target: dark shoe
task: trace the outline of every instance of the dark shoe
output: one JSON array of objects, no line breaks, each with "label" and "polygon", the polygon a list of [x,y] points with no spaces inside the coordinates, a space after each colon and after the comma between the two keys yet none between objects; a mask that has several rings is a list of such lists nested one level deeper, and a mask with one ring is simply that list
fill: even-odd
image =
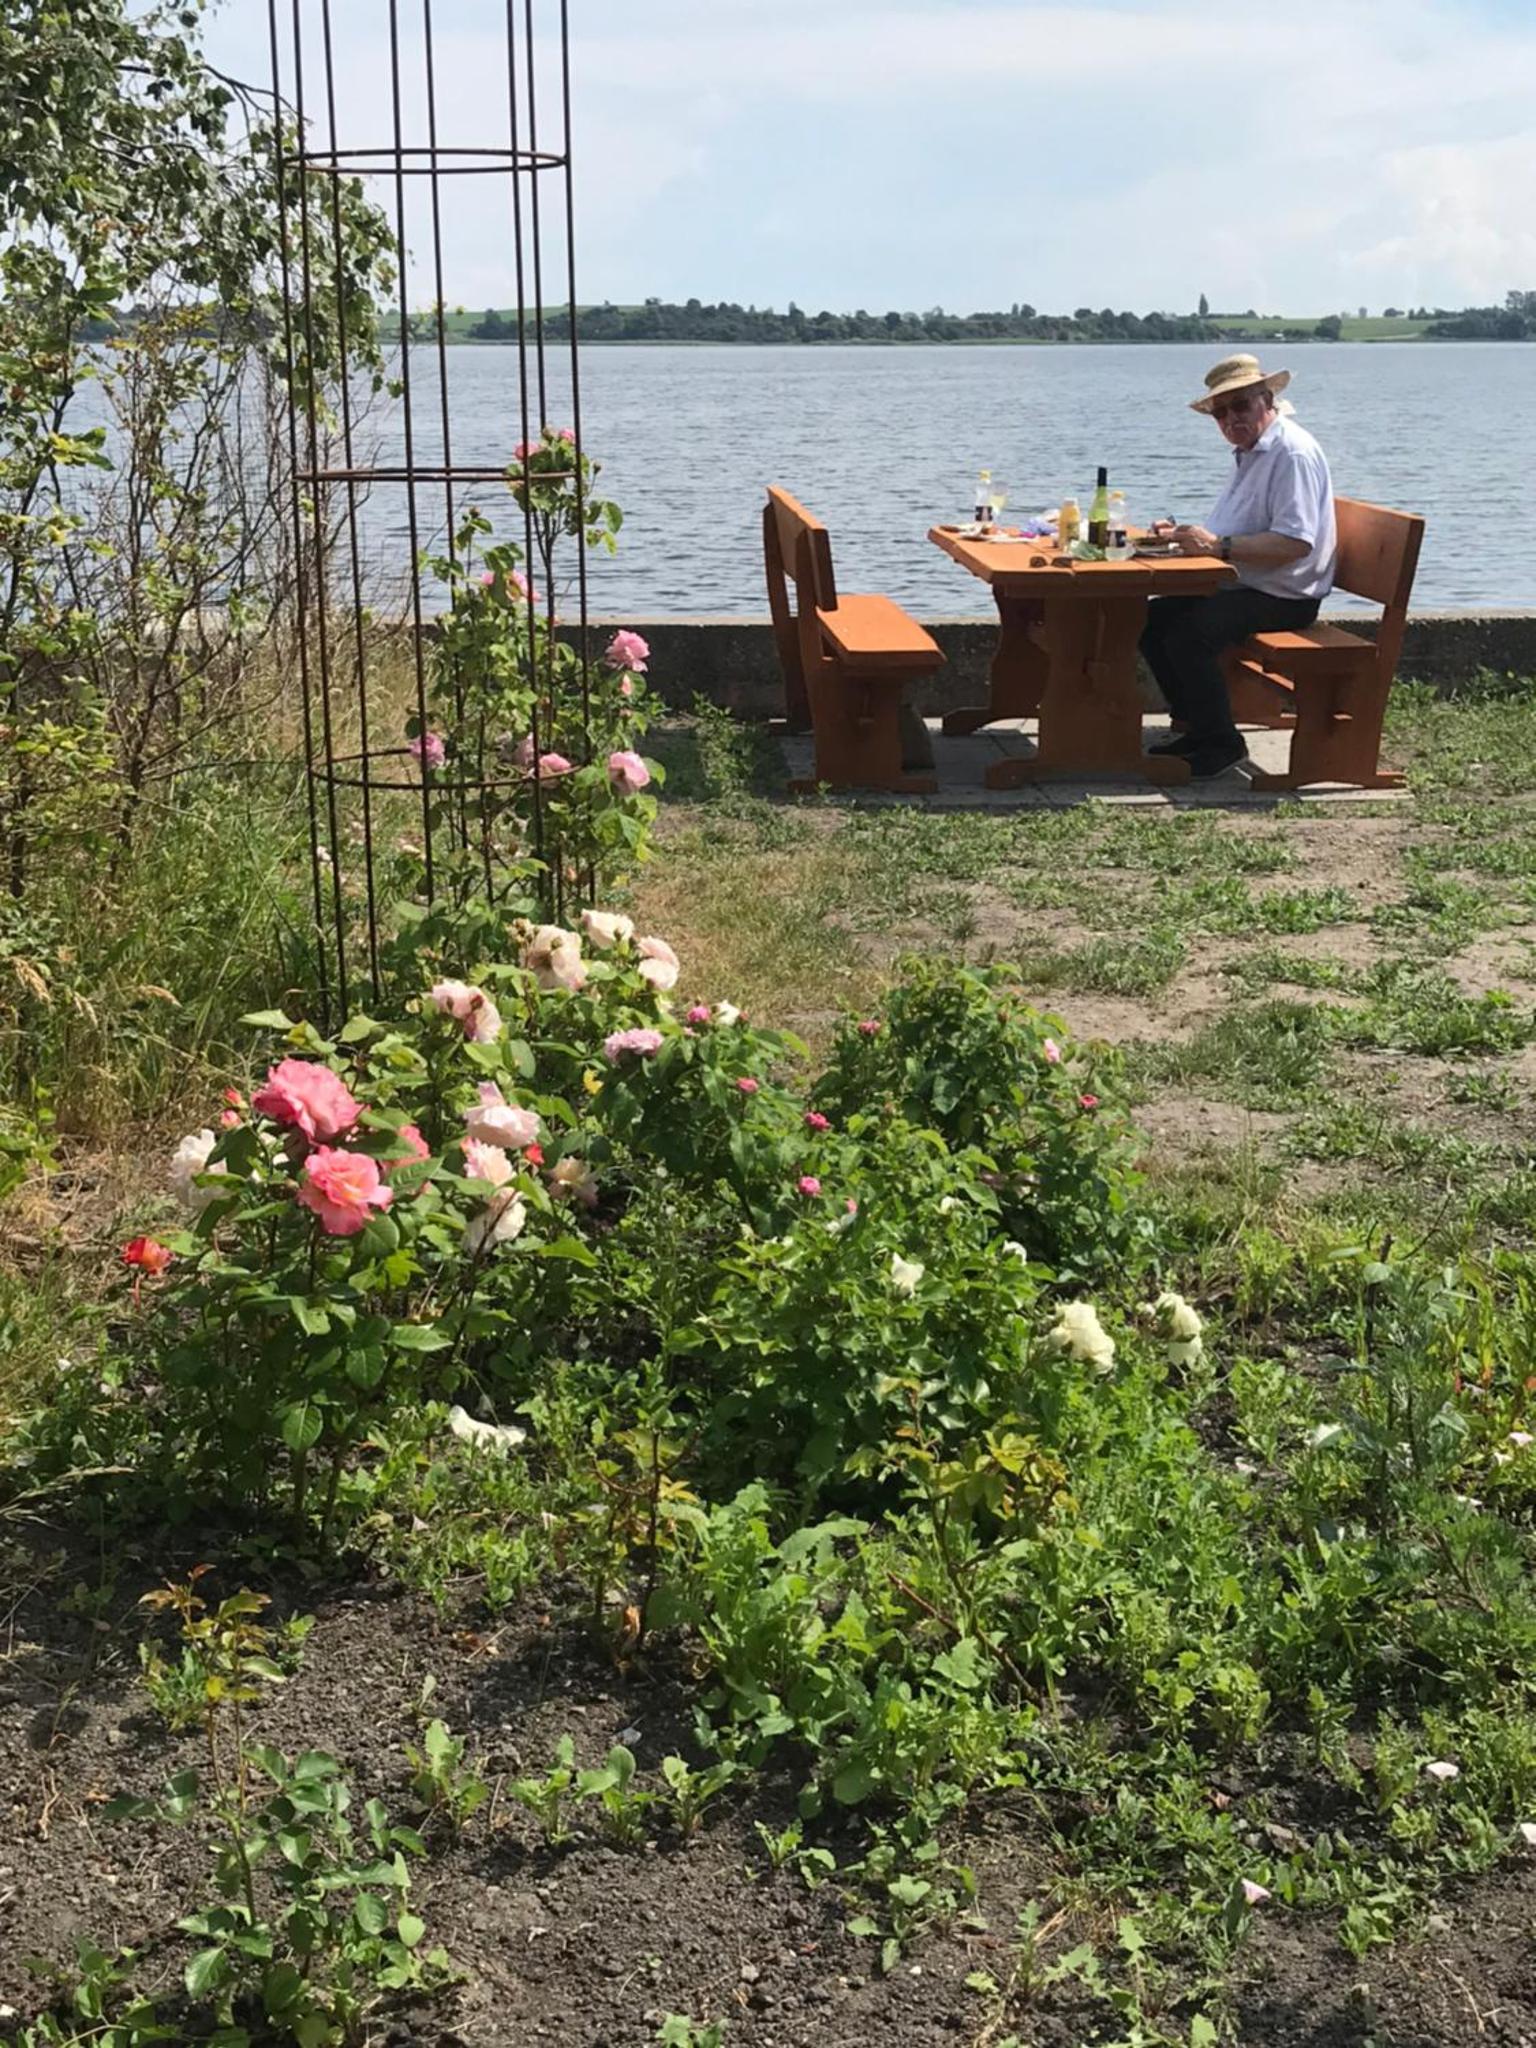
[{"label": "dark shoe", "polygon": [[1184,732],[1171,734],[1166,738],[1150,745],[1147,749],[1148,755],[1164,757],[1168,756],[1179,757],[1186,756],[1192,751],[1193,743],[1189,734]]},{"label": "dark shoe", "polygon": [[1242,740],[1236,738],[1229,741],[1206,742],[1193,748],[1185,756],[1189,763],[1191,781],[1201,781],[1216,778],[1246,759],[1247,750]]}]

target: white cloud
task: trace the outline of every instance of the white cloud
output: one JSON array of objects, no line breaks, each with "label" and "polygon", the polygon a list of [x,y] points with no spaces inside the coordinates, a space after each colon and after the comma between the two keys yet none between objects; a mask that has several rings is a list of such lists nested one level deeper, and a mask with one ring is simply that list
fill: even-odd
[{"label": "white cloud", "polygon": [[[1525,218],[1536,175],[1536,11],[1518,19],[1493,0],[1293,0],[1282,16],[1213,9],[1207,0],[774,0],[585,0],[571,11],[580,285],[584,295],[630,298],[651,291],[811,304],[989,305],[1025,297],[1042,306],[1190,304],[1202,289],[1216,302],[1301,313],[1383,298],[1460,302],[1536,285],[1536,234]],[[508,125],[501,7],[481,0],[437,0],[441,139],[503,143]],[[455,179],[444,233],[449,297],[479,304],[506,290],[511,268],[505,187]],[[334,0],[343,137],[388,141],[391,73],[375,0]],[[419,140],[421,93],[407,30],[406,127]],[[558,140],[557,97],[543,74],[545,140]],[[265,56],[247,42],[245,73],[265,76]],[[210,36],[233,31],[242,9],[214,22]],[[554,20],[552,0],[533,0],[536,22]]]},{"label": "white cloud", "polygon": [[1536,136],[1525,135],[1491,141],[1405,150],[1391,154],[1382,165],[1384,183],[1395,199],[1396,229],[1358,252],[1358,261],[1375,276],[1388,279],[1410,274],[1446,280],[1460,290],[1441,289],[1435,296],[1452,302],[1463,296],[1502,301],[1504,287],[1536,289],[1536,226],[1531,213],[1531,194],[1536,191]]}]

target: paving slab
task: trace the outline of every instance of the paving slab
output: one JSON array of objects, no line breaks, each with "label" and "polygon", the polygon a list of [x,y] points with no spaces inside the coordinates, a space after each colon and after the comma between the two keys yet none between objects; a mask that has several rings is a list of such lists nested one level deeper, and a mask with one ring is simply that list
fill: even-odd
[{"label": "paving slab", "polygon": [[[905,796],[882,792],[859,793],[856,800],[937,810],[976,809],[1003,812],[1043,808],[1062,809],[1093,801],[1118,807],[1171,811],[1188,808],[1268,811],[1280,804],[1389,806],[1411,800],[1407,790],[1364,790],[1352,785],[1315,785],[1298,791],[1258,791],[1252,787],[1247,770],[1271,773],[1284,771],[1289,750],[1289,731],[1253,727],[1243,732],[1249,751],[1247,763],[1207,782],[1158,786],[1132,778],[1053,779],[1003,791],[985,787],[985,769],[998,758],[1027,756],[1034,751],[1035,720],[1001,720],[976,733],[949,737],[936,719],[927,722],[940,789],[933,795]],[[781,741],[787,776],[809,778],[814,764],[810,735],[792,735]],[[1143,720],[1144,744],[1149,745],[1170,735],[1166,718],[1150,716]]]}]

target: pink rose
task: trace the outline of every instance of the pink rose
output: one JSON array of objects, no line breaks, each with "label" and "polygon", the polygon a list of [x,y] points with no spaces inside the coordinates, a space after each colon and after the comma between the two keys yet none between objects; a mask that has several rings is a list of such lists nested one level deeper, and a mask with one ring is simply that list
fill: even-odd
[{"label": "pink rose", "polygon": [[538,762],[538,774],[540,778],[553,777],[570,773],[572,765],[567,758],[554,751],[540,755]]},{"label": "pink rose", "polygon": [[712,1017],[712,1012],[710,1006],[706,1004],[696,1004],[689,1009],[686,1020],[690,1025],[701,1026],[709,1024]]},{"label": "pink rose", "polygon": [[802,1119],[807,1130],[818,1133],[826,1131],[830,1128],[830,1121],[825,1115],[814,1111],[807,1111]]},{"label": "pink rose", "polygon": [[860,1034],[866,1037],[872,1037],[878,1034],[880,1027],[879,1020],[872,1018],[865,1018],[858,1023],[857,1029]]},{"label": "pink rose", "polygon": [[442,767],[446,760],[446,746],[442,736],[430,731],[408,741],[408,751],[427,766],[434,769]]},{"label": "pink rose", "polygon": [[390,1169],[429,1159],[430,1150],[417,1126],[413,1123],[402,1127],[395,1137],[396,1150],[391,1151],[385,1162]]},{"label": "pink rose", "polygon": [[369,1221],[371,1210],[388,1210],[393,1200],[393,1192],[382,1180],[377,1162],[367,1155],[322,1145],[309,1155],[303,1166],[304,1178],[298,1190],[298,1201],[317,1216],[324,1231],[332,1236],[358,1235]]},{"label": "pink rose", "polygon": [[629,630],[619,630],[613,637],[603,655],[604,662],[612,669],[644,674],[650,650],[647,642],[639,635]]},{"label": "pink rose", "polygon": [[608,758],[607,770],[610,783],[617,793],[627,796],[643,790],[651,781],[651,774],[643,759],[635,751],[614,751]]},{"label": "pink rose", "polygon": [[638,975],[657,991],[671,990],[679,978],[680,964],[677,955],[667,942],[655,937],[642,937],[636,943],[636,951],[639,957]]},{"label": "pink rose", "polygon": [[1060,1048],[1052,1038],[1047,1037],[1043,1042],[1041,1050],[1043,1059],[1049,1064],[1056,1064],[1060,1062],[1062,1057]]},{"label": "pink rose", "polygon": [[563,427],[557,430],[556,438],[564,443],[574,446],[575,440],[574,431],[568,427]]},{"label": "pink rose", "polygon": [[587,968],[581,956],[580,937],[575,933],[560,927],[545,925],[537,928],[524,950],[522,965],[533,973],[539,988],[549,991],[561,989],[574,993],[584,987],[587,977]]},{"label": "pink rose", "polygon": [[822,1182],[815,1176],[807,1175],[800,1178],[797,1184],[797,1190],[800,1195],[809,1199],[819,1197],[822,1192]]},{"label": "pink rose", "polygon": [[1090,1093],[1085,1093],[1079,1096],[1080,1107],[1086,1111],[1094,1111],[1099,1105],[1099,1097]]},{"label": "pink rose", "polygon": [[625,675],[618,684],[618,693],[625,698],[632,698],[634,686],[631,675]]},{"label": "pink rose", "polygon": [[619,913],[605,913],[590,909],[583,909],[580,914],[581,925],[588,941],[602,951],[633,938],[633,921]]},{"label": "pink rose", "polygon": [[633,1053],[639,1057],[649,1057],[659,1050],[663,1042],[663,1034],[659,1031],[645,1026],[611,1033],[604,1041],[604,1054],[610,1063],[615,1064],[627,1053]]},{"label": "pink rose", "polygon": [[252,1107],[259,1113],[296,1130],[312,1142],[336,1138],[351,1130],[363,1108],[333,1071],[315,1062],[289,1058],[270,1068],[266,1083],[252,1096]]},{"label": "pink rose", "polygon": [[738,1091],[745,1095],[752,1095],[758,1092],[760,1084],[754,1077],[748,1076],[738,1077],[735,1085]]},{"label": "pink rose", "polygon": [[500,1035],[502,1021],[496,1005],[482,989],[454,980],[445,980],[433,985],[428,997],[439,1011],[451,1016],[461,1025],[466,1038],[475,1043],[492,1044]]},{"label": "pink rose", "polygon": [[463,1140],[461,1146],[466,1177],[484,1181],[495,1187],[502,1187],[511,1179],[513,1169],[507,1152],[501,1146],[470,1137]]},{"label": "pink rose", "polygon": [[507,1103],[498,1085],[493,1082],[481,1082],[478,1089],[479,1104],[465,1112],[466,1137],[490,1146],[518,1150],[537,1139],[540,1127],[539,1119],[535,1113],[519,1105]]}]

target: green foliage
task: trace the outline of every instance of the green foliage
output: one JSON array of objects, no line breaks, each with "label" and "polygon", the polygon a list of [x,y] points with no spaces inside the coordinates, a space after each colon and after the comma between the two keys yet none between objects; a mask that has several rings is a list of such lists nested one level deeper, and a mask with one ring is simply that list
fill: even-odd
[{"label": "green foliage", "polygon": [[420,1751],[408,1744],[404,1753],[411,1767],[410,1790],[426,1819],[441,1817],[450,1831],[456,1834],[491,1797],[491,1788],[466,1761],[467,1738],[452,1736],[444,1722],[433,1718],[424,1731]]},{"label": "green foliage", "polygon": [[695,2022],[683,2015],[673,2013],[665,2015],[655,2038],[661,2048],[723,2048],[727,2031],[727,2021]]},{"label": "green foliage", "polygon": [[[508,476],[513,503],[529,513],[517,528],[532,538],[532,554],[512,539],[495,539],[492,521],[473,508],[461,520],[451,552],[424,563],[450,597],[433,639],[426,722],[413,711],[406,728],[432,796],[426,812],[435,850],[431,913],[407,929],[401,965],[415,967],[422,944],[464,946],[496,929],[506,903],[537,904],[544,916],[557,918],[578,882],[604,892],[647,858],[656,798],[642,794],[646,783],[665,779],[660,763],[642,764],[638,789],[633,754],[649,723],[644,680],[646,647],[635,635],[616,635],[600,660],[558,632],[553,603],[562,542],[613,551],[622,517],[618,506],[595,495],[600,465],[575,451],[569,432],[545,426],[538,441],[517,452]],[[630,780],[617,779],[611,764],[624,755]],[[425,872],[410,893],[425,894]]]},{"label": "green foliage", "polygon": [[1004,1233],[1060,1274],[1090,1277],[1110,1262],[1134,1265],[1147,1248],[1125,1125],[1115,1110],[1118,1073],[1111,1055],[1062,1057],[1065,1030],[1027,1005],[1014,967],[974,969],[914,958],[903,962],[903,979],[892,992],[884,1019],[843,1027],[816,1096],[836,1114],[885,1100],[913,1124],[933,1130],[951,1147],[974,1147],[992,1159],[991,1183]]},{"label": "green foliage", "polygon": [[[447,1972],[443,1951],[422,1952],[425,1924],[409,1909],[406,1855],[424,1853],[413,1831],[392,1825],[378,1800],[367,1802],[361,1842],[350,1819],[352,1793],[334,1758],[315,1750],[293,1757],[246,1740],[243,1710],[282,1675],[269,1631],[257,1622],[266,1598],[243,1590],[210,1609],[197,1592],[202,1568],[147,1600],[178,1615],[184,1655],[177,1674],[182,1698],[198,1698],[207,1752],[207,1774],[188,1768],[170,1778],[158,1800],[122,1796],[106,1808],[107,1819],[180,1825],[205,1815],[217,1834],[212,1901],[178,1923],[202,1943],[182,1972],[187,1998],[210,2008],[218,2026],[232,2030],[246,2013],[260,2013],[270,2037],[310,2048],[353,2040],[371,2009],[392,1993],[429,1988]],[[124,2036],[124,2043],[160,2038],[151,2032]]]},{"label": "green foliage", "polygon": [[[189,615],[217,597],[238,629],[246,602],[244,557],[264,550],[268,518],[231,497],[226,466],[243,359],[277,360],[273,306],[311,198],[298,171],[279,202],[271,121],[252,96],[212,71],[198,47],[201,4],[130,6],[123,0],[23,0],[0,25],[0,61],[11,84],[0,123],[0,377],[8,396],[0,421],[0,713],[7,727],[0,792],[10,893],[17,896],[60,855],[90,861],[123,832],[149,778],[225,707],[204,693],[212,673]],[[389,233],[354,179],[337,188],[339,246],[303,330],[319,349],[300,363],[300,399],[332,382],[344,339],[350,371],[381,372],[372,294],[391,280]],[[77,474],[113,470],[104,426],[67,432],[65,421],[84,387],[93,386],[118,425],[131,480],[124,508],[109,484],[84,504]],[[118,325],[116,309],[132,300],[135,317]]]}]

